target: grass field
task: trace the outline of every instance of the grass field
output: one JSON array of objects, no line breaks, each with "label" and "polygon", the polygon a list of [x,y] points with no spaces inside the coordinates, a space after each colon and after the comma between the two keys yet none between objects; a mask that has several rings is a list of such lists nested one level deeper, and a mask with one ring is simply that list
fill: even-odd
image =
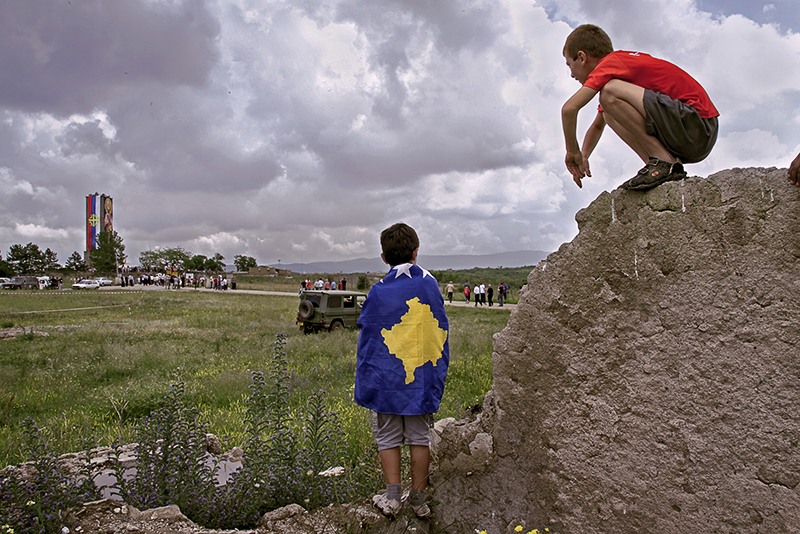
[{"label": "grass field", "polygon": [[[338,413],[352,446],[367,448],[371,443],[366,411],[352,403],[357,331],[351,330],[304,336],[294,324],[298,299],[292,297],[185,291],[17,292],[0,294],[0,328],[23,327],[29,333],[0,343],[0,467],[20,461],[19,422],[32,416],[57,452],[68,452],[130,439],[133,421],[160,406],[172,383],[185,381],[188,401],[198,407],[210,424],[210,431],[229,439],[228,446],[239,444],[243,438],[244,400],[249,392],[252,371],[265,369],[277,332],[288,334],[286,349],[289,361],[291,402],[300,405],[315,391],[324,390],[330,407]],[[439,418],[459,415],[465,407],[479,402],[492,385],[492,335],[506,326],[507,312],[455,307],[447,309],[451,324],[451,365]]]}]

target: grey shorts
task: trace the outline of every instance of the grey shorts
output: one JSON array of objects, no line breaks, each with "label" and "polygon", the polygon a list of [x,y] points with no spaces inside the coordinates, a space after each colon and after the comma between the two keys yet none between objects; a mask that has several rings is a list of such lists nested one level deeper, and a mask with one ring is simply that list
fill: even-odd
[{"label": "grey shorts", "polygon": [[380,414],[373,411],[373,434],[377,442],[379,451],[405,445],[430,446],[430,430],[433,425],[433,414],[407,416],[388,414]]},{"label": "grey shorts", "polygon": [[663,94],[645,88],[643,102],[646,114],[646,132],[659,140],[669,152],[685,163],[695,163],[703,160],[709,155],[717,139],[718,131],[718,118],[701,118],[695,109],[679,100],[675,100]]}]

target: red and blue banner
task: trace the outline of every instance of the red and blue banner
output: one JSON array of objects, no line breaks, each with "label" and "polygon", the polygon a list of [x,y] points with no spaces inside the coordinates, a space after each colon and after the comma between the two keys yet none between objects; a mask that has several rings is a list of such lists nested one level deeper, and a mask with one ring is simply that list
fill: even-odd
[{"label": "red and blue banner", "polygon": [[98,247],[98,236],[101,231],[113,231],[113,200],[110,196],[94,194],[86,196],[86,252],[90,251]]},{"label": "red and blue banner", "polygon": [[100,208],[102,204],[99,195],[88,195],[86,199],[86,250],[87,252],[97,248],[97,238],[101,228],[100,223],[101,219],[100,214]]}]

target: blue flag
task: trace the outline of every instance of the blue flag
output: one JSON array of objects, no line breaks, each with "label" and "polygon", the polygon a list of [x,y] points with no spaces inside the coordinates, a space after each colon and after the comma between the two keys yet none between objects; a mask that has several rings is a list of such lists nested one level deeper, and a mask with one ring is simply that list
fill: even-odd
[{"label": "blue flag", "polygon": [[449,359],[449,324],[445,313],[443,299],[436,279],[426,270],[414,264],[406,263],[392,268],[386,277],[372,287],[363,305],[358,323],[360,330],[357,357],[355,400],[358,404],[382,414],[419,415],[437,412],[443,394]]}]

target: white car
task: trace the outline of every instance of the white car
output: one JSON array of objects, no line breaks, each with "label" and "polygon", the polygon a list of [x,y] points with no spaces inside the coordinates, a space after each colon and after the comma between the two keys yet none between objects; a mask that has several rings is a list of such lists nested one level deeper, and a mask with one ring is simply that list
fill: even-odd
[{"label": "white car", "polygon": [[98,277],[93,280],[97,281],[100,286],[109,286],[113,285],[113,281],[105,277]]},{"label": "white car", "polygon": [[72,285],[72,290],[83,289],[98,289],[101,285],[95,280],[90,280],[88,279],[77,282]]}]

